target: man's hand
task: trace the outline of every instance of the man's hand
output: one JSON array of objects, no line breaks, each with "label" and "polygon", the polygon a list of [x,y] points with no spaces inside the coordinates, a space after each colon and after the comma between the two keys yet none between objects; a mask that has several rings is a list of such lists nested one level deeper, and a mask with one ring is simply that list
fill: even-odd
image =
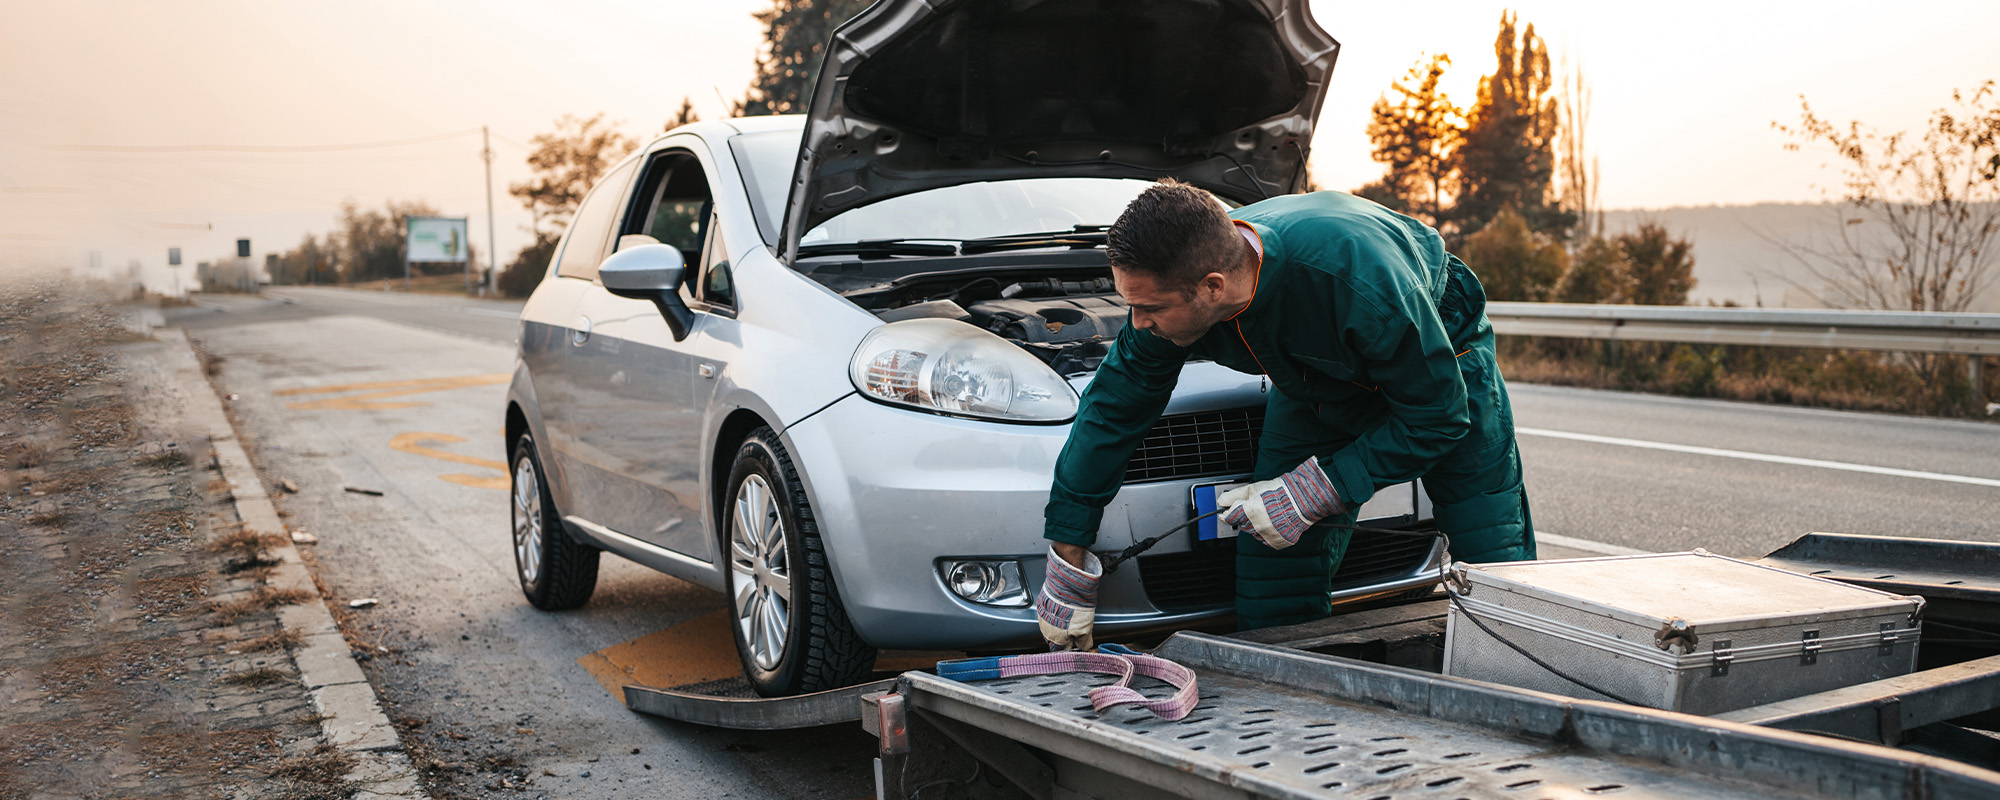
[{"label": "man's hand", "polygon": [[1217,498],[1218,505],[1228,508],[1221,519],[1243,532],[1251,533],[1272,549],[1283,549],[1294,544],[1312,524],[1345,510],[1337,492],[1318,465],[1316,458],[1309,458],[1293,470],[1275,479],[1253,483],[1220,494]]},{"label": "man's hand", "polygon": [[[1091,650],[1094,646],[1092,631],[1102,566],[1097,558],[1082,547],[1051,542],[1044,583],[1035,603],[1040,629],[1052,650]],[[1082,552],[1079,564],[1072,564],[1057,548],[1068,548]]]}]

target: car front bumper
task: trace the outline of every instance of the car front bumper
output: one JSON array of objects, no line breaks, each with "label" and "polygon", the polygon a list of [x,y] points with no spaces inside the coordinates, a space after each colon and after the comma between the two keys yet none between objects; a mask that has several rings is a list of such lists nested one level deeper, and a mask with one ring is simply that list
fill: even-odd
[{"label": "car front bumper", "polygon": [[[954,557],[1017,560],[1030,597],[1040,588],[1048,542],[1041,535],[1054,464],[1068,437],[1068,425],[1027,425],[955,418],[880,404],[852,394],[786,430],[784,436],[806,487],[844,608],[864,639],[885,649],[1001,649],[1036,645],[1040,639],[1032,607],[998,607],[965,601],[945,587],[937,562]],[[1230,478],[1228,475],[1125,485],[1107,507],[1093,551],[1109,553],[1188,521],[1191,486]],[[1107,576],[1100,590],[1097,626],[1100,638],[1215,621],[1232,613],[1226,602],[1194,610],[1163,611],[1150,601],[1136,561]],[[1260,381],[1210,365],[1193,364],[1185,371],[1168,414],[1261,405]],[[1340,594],[1371,595],[1422,587],[1436,579],[1432,564]],[[1364,517],[1415,517],[1420,502],[1414,489],[1402,494],[1385,489],[1380,509],[1364,508]],[[1188,551],[1192,536],[1182,533],[1161,542],[1151,552],[1163,554]]]}]

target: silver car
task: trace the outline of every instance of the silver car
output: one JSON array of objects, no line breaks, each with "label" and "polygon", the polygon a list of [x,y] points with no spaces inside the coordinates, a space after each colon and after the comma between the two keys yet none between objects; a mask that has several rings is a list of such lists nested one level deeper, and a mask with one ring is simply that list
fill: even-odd
[{"label": "silver car", "polygon": [[[591,596],[601,550],[728,594],[741,662],[757,690],[770,696],[839,687],[868,674],[877,649],[1002,650],[1040,642],[1030,601],[1043,572],[1042,508],[1081,393],[1128,314],[1110,282],[1102,231],[1149,182],[1172,175],[1236,204],[1296,190],[1337,44],[1310,20],[1304,0],[1153,0],[1143,3],[882,1],[836,32],[807,115],[706,122],[675,129],[613,167],[579,206],[547,275],[527,302],[505,420],[513,479],[513,535],[521,588],[539,609],[575,608]],[[1260,377],[1191,362],[1107,509],[1096,546],[1110,552],[1183,523],[1251,470],[1268,386]],[[1097,621],[1101,639],[1226,618],[1233,598],[1234,543],[1209,520],[1107,576]],[[1334,580],[1338,598],[1371,597],[1427,587],[1443,554],[1429,539],[1357,537]],[[1375,524],[1419,524],[1431,515],[1424,493],[1410,484],[1381,491],[1363,511]]]}]

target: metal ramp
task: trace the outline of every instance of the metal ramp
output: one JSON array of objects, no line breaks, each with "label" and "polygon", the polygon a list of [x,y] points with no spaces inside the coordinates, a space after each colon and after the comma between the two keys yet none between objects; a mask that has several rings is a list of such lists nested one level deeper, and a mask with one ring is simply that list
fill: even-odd
[{"label": "metal ramp", "polygon": [[[1107,679],[1088,675],[1041,676],[962,683],[922,673],[905,673],[897,688],[912,709],[910,742],[942,739],[914,731],[920,720],[959,742],[992,733],[971,755],[997,768],[1010,761],[1016,787],[1030,797],[1365,797],[1369,798],[1552,797],[1713,798],[1990,798],[2000,794],[2000,773],[1896,750],[1663,711],[1579,700],[1211,636],[1183,633],[1171,638],[1155,653],[1195,669],[1203,698],[1194,715],[1175,723],[1127,708],[1096,714],[1082,697]],[[885,796],[896,797],[897,777],[921,752],[884,759]]]}]

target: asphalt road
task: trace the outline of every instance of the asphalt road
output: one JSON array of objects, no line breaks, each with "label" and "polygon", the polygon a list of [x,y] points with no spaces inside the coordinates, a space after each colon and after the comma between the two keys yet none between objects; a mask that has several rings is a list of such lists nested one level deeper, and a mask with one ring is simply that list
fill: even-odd
[{"label": "asphalt road", "polygon": [[[544,614],[525,605],[512,577],[500,424],[505,374],[512,368],[518,302],[287,287],[258,298],[220,296],[169,316],[209,352],[226,359],[217,379],[268,480],[292,479],[302,492],[279,498],[294,527],[317,534],[320,575],[340,598],[378,597],[382,604],[359,614],[393,651],[370,665],[395,714],[425,721],[413,736],[463,773],[454,790],[479,795],[495,773],[479,771],[487,759],[509,758],[530,768],[538,791],[599,796],[865,796],[872,741],[846,728],[785,734],[742,734],[675,724],[630,714],[579,661],[673,626],[699,626],[723,607],[722,597],[607,556],[594,601],[576,613]],[[1512,391],[1529,491],[1545,557],[1700,548],[1738,557],[1758,557],[1810,530],[2000,541],[2000,424],[1798,409],[1517,384]],[[384,491],[381,498],[345,492],[346,486]]]}]

